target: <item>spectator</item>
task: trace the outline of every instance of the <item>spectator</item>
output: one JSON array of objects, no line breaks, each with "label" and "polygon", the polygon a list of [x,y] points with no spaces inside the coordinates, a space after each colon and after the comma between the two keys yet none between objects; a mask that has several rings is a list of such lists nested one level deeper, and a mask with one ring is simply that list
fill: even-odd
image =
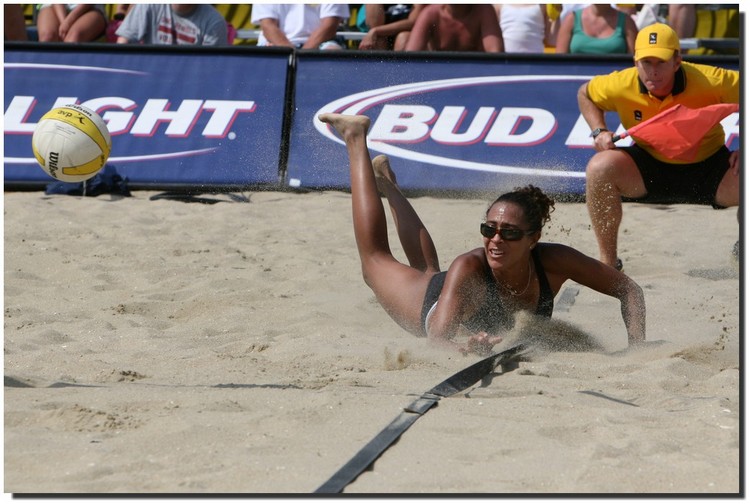
[{"label": "spectator", "polygon": [[116,19],[123,20],[129,11],[132,4],[116,4],[114,8],[113,18]]},{"label": "spectator", "polygon": [[[689,38],[693,37],[695,31],[696,17],[695,5],[691,4],[648,4],[641,7],[634,16],[634,20],[639,30],[654,23],[658,23],[669,24],[675,31],[680,39]],[[687,49],[682,49],[682,53],[686,53]]]},{"label": "spectator", "polygon": [[28,36],[26,30],[26,24],[22,6],[19,4],[4,4],[4,40],[9,41],[28,41]]},{"label": "spectator", "polygon": [[[695,5],[689,4],[647,4],[641,6],[633,16],[636,26],[639,30],[654,23],[658,23],[669,24],[675,31],[680,39],[693,37],[696,22]],[[688,52],[683,49],[683,53]]]},{"label": "spectator", "polygon": [[549,23],[546,4],[498,4],[495,6],[498,17],[502,35],[504,50],[508,53],[543,53],[549,37]]},{"label": "spectator", "polygon": [[106,17],[103,4],[44,4],[39,7],[36,21],[39,40],[41,42],[92,42],[105,34],[106,26]]},{"label": "spectator", "polygon": [[636,24],[638,30],[655,23],[667,23],[666,14],[667,14],[666,5],[658,4],[647,4],[643,5],[640,5],[636,12],[632,16]]},{"label": "spectator", "polygon": [[660,23],[669,24],[675,31],[680,39],[691,38],[695,35],[697,20],[697,10],[706,5],[688,4],[646,4],[641,6],[633,15],[638,29],[656,23]]},{"label": "spectator", "polygon": [[637,32],[637,28],[633,19],[625,13],[614,8],[608,4],[593,4],[581,9],[575,10],[563,19],[557,36],[556,53],[589,54],[632,54],[634,50],[634,43]]},{"label": "spectator", "polygon": [[106,41],[112,43],[117,43],[117,38],[116,31],[122,23],[130,7],[130,4],[116,4],[114,7],[114,11],[108,23],[106,33]]},{"label": "spectator", "polygon": [[550,35],[548,41],[551,47],[555,47],[557,38],[562,20],[566,17],[568,13],[581,9],[589,5],[590,4],[546,4],[548,17],[550,22]]},{"label": "spectator", "polygon": [[433,4],[428,6],[419,14],[407,43],[406,50],[411,51],[470,51],[503,52],[502,34],[494,7],[489,4]]},{"label": "spectator", "polygon": [[668,23],[675,31],[680,39],[693,37],[695,32],[696,24],[696,5],[692,4],[669,4],[668,11]]},{"label": "spectator", "polygon": [[349,18],[350,13],[348,4],[254,4],[252,12],[252,23],[260,25],[262,33],[259,37],[258,46],[278,46],[305,49],[339,50],[345,48],[343,41],[336,40],[336,32],[341,23]]},{"label": "spectator", "polygon": [[228,45],[227,24],[225,19],[213,6],[206,4],[133,4],[116,32],[118,44],[136,43],[166,45],[196,45],[219,46]]},{"label": "spectator", "polygon": [[634,17],[637,15],[638,9],[642,7],[642,4],[612,4],[612,7],[618,10],[623,12],[632,17]]},{"label": "spectator", "polygon": [[721,125],[714,126],[701,141],[695,160],[691,162],[671,160],[659,154],[652,146],[637,142],[631,147],[614,147],[613,133],[606,129],[605,111],[616,111],[623,126],[628,129],[677,104],[696,109],[718,103],[739,103],[739,72],[682,61],[678,36],[670,26],[658,23],[639,31],[635,44],[634,67],[595,77],[580,87],[578,97],[580,112],[592,130],[596,152],[586,167],[586,202],[599,249],[600,261],[621,268],[622,264],[617,255],[618,230],[622,217],[622,196],[644,203],[686,203],[730,207],[739,205],[739,151],[730,153],[725,144],[725,135]]},{"label": "spectator", "polygon": [[368,50],[404,50],[409,36],[419,14],[424,8],[424,4],[392,4],[388,5],[380,4],[365,4],[360,7],[357,25],[360,30],[366,32],[365,37],[360,41],[359,49]]},{"label": "spectator", "polygon": [[682,53],[695,54],[739,54],[739,48],[741,24],[738,4],[706,4],[676,5],[669,4],[668,9],[668,18],[667,22],[677,33],[680,38],[713,39],[737,39],[738,45],[706,47],[700,46],[696,48],[684,49]]}]

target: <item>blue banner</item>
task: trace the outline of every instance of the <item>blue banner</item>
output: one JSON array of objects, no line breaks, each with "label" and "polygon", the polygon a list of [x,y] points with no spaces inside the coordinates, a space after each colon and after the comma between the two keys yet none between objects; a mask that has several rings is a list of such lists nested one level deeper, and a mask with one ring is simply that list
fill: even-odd
[{"label": "blue banner", "polygon": [[39,117],[54,107],[75,103],[94,109],[106,121],[112,137],[112,151],[108,162],[133,185],[156,186],[188,185],[228,186],[278,183],[283,120],[286,112],[285,93],[290,51],[220,52],[193,48],[189,51],[156,51],[140,48],[126,50],[83,50],[79,47],[52,51],[18,49],[6,45],[4,66],[5,140],[4,164],[5,182],[48,182],[53,180],[37,165],[32,154],[31,137]]},{"label": "blue banner", "polygon": [[[315,119],[319,113],[332,111],[367,115],[373,120],[368,139],[372,154],[388,154],[403,189],[491,192],[533,182],[551,193],[583,194],[585,165],[593,153],[588,127],[578,111],[576,91],[589,78],[633,65],[631,58],[504,57],[466,54],[371,53],[352,51],[295,51],[278,48],[168,48],[85,45],[5,44],[4,170],[6,183],[46,183],[52,180],[34,161],[30,140],[38,119],[52,108],[74,102],[97,111],[107,123],[114,142],[109,162],[136,187],[279,185],[310,188],[349,188],[348,159],[340,139],[326,126]],[[730,149],[739,147],[739,113],[722,120]],[[607,117],[610,130],[622,130],[612,113]],[[738,70],[738,63],[732,60],[719,65]],[[294,84],[293,101],[287,95],[287,82]],[[617,145],[631,144],[629,137]]]},{"label": "blue banner", "polygon": [[[291,148],[286,182],[293,187],[349,187],[347,154],[340,139],[328,126],[314,119],[322,112],[368,115],[373,121],[367,140],[372,155],[387,154],[401,186],[406,189],[494,192],[499,189],[532,183],[552,193],[580,194],[585,191],[585,167],[593,152],[589,128],[579,113],[576,96],[579,87],[591,77],[632,66],[632,58],[582,60],[554,57],[530,59],[516,58],[439,59],[393,58],[380,60],[363,57],[356,58],[300,53],[297,59],[296,109],[291,134]],[[738,147],[739,113],[724,120],[729,144]],[[607,114],[610,130],[623,130],[615,114]],[[633,141],[627,137],[617,145],[630,145]]]}]

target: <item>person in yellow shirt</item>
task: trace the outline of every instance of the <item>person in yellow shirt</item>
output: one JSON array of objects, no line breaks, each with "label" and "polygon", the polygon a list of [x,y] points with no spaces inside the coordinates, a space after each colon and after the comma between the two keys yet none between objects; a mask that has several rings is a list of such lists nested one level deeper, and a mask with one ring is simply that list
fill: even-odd
[{"label": "person in yellow shirt", "polygon": [[738,71],[681,61],[679,37],[669,25],[657,23],[640,29],[635,42],[634,67],[595,77],[580,87],[577,96],[580,111],[590,128],[596,152],[586,166],[586,202],[599,249],[600,261],[621,270],[623,264],[617,255],[618,232],[622,217],[622,197],[639,202],[668,204],[679,203],[704,204],[722,208],[739,206],[739,151],[730,152],[725,145],[725,134],[720,124],[715,125],[702,139],[695,159],[689,162],[666,158],[650,145],[637,142],[631,147],[616,148],[613,141],[614,132],[607,130],[605,111],[615,111],[626,130],[678,104],[694,109],[718,103],[739,103],[740,88]]}]

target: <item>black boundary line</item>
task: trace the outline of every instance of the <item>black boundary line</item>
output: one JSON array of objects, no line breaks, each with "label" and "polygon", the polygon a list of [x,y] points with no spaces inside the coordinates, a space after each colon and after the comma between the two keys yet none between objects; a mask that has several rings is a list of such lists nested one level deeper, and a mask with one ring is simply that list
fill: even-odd
[{"label": "black boundary line", "polygon": [[460,371],[423,394],[416,400],[407,406],[396,418],[361,449],[330,478],[312,493],[330,494],[342,492],[347,485],[353,481],[364,471],[373,464],[378,457],[386,450],[420,417],[438,403],[441,398],[450,396],[462,391],[478,382],[484,377],[495,370],[497,366],[512,360],[525,352],[529,348],[524,344],[519,344],[486,358]]},{"label": "black boundary line", "polygon": [[600,392],[593,391],[589,390],[582,390],[578,393],[586,394],[602,398],[619,403],[635,407],[641,407],[634,403],[615,398],[606,395]]}]

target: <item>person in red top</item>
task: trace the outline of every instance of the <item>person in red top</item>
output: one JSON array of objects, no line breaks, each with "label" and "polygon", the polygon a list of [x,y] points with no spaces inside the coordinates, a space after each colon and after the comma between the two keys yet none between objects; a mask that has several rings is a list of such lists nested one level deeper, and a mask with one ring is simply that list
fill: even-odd
[{"label": "person in red top", "polygon": [[613,140],[614,132],[607,130],[605,111],[616,111],[624,128],[630,128],[678,104],[694,109],[721,103],[739,103],[739,72],[707,65],[682,62],[679,38],[672,28],[665,24],[656,23],[640,30],[635,41],[634,67],[593,78],[579,88],[577,96],[580,112],[590,127],[596,152],[586,166],[586,201],[602,262],[621,270],[623,264],[617,255],[618,232],[622,217],[622,197],[642,202],[667,204],[684,203],[712,205],[716,208],[739,206],[739,151],[730,152],[725,145],[725,132],[720,124],[713,125],[700,142],[695,158],[688,161],[661,155],[657,147],[637,140],[633,146],[621,148],[615,146]]}]

